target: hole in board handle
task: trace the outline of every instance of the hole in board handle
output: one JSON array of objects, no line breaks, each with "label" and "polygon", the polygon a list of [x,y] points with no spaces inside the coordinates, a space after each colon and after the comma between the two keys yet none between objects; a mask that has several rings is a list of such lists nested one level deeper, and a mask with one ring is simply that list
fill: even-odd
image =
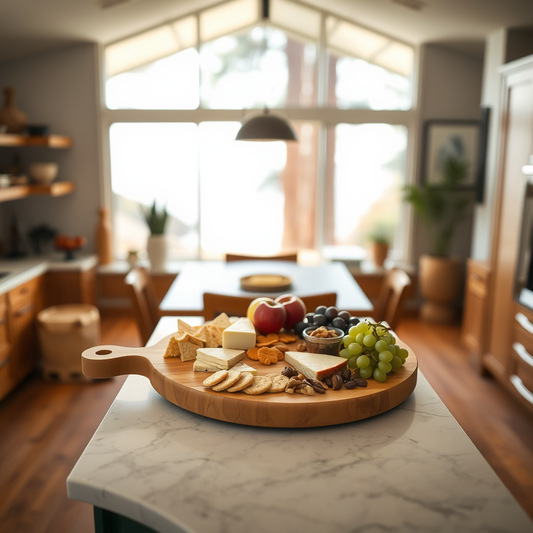
[{"label": "hole in board handle", "polygon": [[110,350],[100,350],[94,353],[97,355],[107,355],[112,353],[112,351]]}]

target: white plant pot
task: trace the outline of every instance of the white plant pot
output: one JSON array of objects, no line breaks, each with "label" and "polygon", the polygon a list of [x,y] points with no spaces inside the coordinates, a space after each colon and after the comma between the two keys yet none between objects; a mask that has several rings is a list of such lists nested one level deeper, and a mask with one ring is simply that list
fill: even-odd
[{"label": "white plant pot", "polygon": [[168,248],[167,239],[165,234],[160,234],[158,235],[150,235],[147,244],[147,252],[152,270],[157,271],[164,271],[167,258],[167,252]]}]

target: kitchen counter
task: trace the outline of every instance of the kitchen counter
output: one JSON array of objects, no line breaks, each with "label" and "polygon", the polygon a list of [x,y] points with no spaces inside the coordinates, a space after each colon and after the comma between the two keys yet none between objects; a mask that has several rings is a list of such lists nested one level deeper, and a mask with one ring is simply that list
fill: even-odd
[{"label": "kitchen counter", "polygon": [[[67,495],[139,522],[161,533],[190,532],[338,532],[503,532],[516,533],[533,531],[533,524],[452,416],[423,375],[419,373],[417,385],[412,395],[398,407],[377,417],[339,426],[296,430],[248,427],[213,420],[185,411],[162,398],[152,387],[148,379],[140,376],[129,376],[97,431],[67,479]],[[176,329],[175,318],[164,317],[148,344],[153,344]]]},{"label": "kitchen counter", "polygon": [[50,256],[31,257],[18,259],[4,259],[0,260],[0,272],[8,274],[0,277],[0,294],[7,292],[28,281],[48,271],[85,271],[91,269],[97,265],[98,260],[96,255],[81,255],[75,259],[70,261],[61,260],[64,254],[55,254]]}]

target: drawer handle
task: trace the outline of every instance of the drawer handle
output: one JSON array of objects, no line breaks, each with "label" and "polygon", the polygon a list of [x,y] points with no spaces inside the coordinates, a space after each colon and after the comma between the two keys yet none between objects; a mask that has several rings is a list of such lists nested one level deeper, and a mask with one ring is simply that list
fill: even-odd
[{"label": "drawer handle", "polygon": [[527,351],[523,345],[517,342],[516,342],[512,344],[515,351],[523,361],[533,367],[533,356]]},{"label": "drawer handle", "polygon": [[33,308],[33,303],[29,303],[16,312],[16,316],[19,317],[24,315],[31,311]]},{"label": "drawer handle", "polygon": [[11,359],[7,358],[1,361],[0,362],[0,369],[1,369],[7,365]]},{"label": "drawer handle", "polygon": [[520,325],[527,331],[532,334],[533,334],[533,325],[524,314],[520,313],[515,314],[515,318]]},{"label": "drawer handle", "polygon": [[527,389],[520,378],[516,375],[512,375],[510,378],[511,382],[522,397],[532,404],[533,404],[533,393]]}]

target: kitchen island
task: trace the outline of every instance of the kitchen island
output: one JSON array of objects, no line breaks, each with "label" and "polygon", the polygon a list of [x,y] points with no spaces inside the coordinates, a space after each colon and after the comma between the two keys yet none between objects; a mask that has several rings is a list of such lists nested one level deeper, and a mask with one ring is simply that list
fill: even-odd
[{"label": "kitchen island", "polygon": [[[68,496],[94,505],[100,531],[113,531],[110,516],[125,517],[161,533],[188,532],[313,532],[394,531],[533,532],[533,524],[451,415],[421,372],[414,393],[398,407],[377,417],[339,426],[295,430],[249,427],[212,420],[181,409],[162,398],[143,376],[130,376],[67,480]],[[151,345],[175,329],[175,319],[164,318],[152,336]]]}]

